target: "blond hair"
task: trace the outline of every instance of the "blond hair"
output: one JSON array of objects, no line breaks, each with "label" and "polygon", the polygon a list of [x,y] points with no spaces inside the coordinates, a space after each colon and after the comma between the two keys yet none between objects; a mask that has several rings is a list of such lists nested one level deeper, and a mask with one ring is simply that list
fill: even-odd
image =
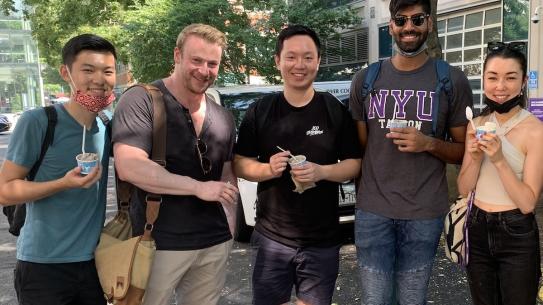
[{"label": "blond hair", "polygon": [[187,26],[182,30],[178,36],[177,40],[176,45],[180,50],[183,50],[184,43],[189,36],[193,35],[202,38],[208,42],[218,44],[223,50],[227,47],[227,42],[225,34],[219,30],[212,26],[199,23],[191,24]]}]

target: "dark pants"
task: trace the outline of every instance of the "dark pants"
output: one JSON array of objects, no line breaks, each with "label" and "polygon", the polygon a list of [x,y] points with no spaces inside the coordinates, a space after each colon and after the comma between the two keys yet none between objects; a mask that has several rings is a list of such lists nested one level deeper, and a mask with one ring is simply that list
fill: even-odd
[{"label": "dark pants", "polygon": [[26,262],[18,260],[16,266],[14,280],[14,284],[18,299],[20,305],[106,305],[106,301],[99,282],[94,260],[82,262],[46,264]]},{"label": "dark pants", "polygon": [[469,262],[467,270],[469,284],[474,305],[532,305],[536,303],[539,279],[541,274],[540,265],[539,237],[537,224],[533,213],[523,215],[518,209],[502,212],[489,213],[474,206],[468,221],[469,231]]},{"label": "dark pants", "polygon": [[255,250],[253,277],[252,281],[253,287],[253,305],[276,305],[289,302],[293,285],[295,288],[297,298],[308,304],[317,305],[327,305],[331,304],[339,267],[339,245],[325,248],[315,247],[293,248],[274,241],[266,237],[255,230],[250,241]]}]

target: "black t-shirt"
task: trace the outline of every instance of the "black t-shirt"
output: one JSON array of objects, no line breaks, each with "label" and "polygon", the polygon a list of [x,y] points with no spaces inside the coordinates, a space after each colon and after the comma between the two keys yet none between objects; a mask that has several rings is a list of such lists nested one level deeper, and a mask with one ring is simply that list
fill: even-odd
[{"label": "black t-shirt", "polygon": [[[322,165],[333,164],[345,159],[361,158],[354,123],[346,107],[330,94],[316,92],[311,102],[302,107],[293,107],[285,99],[283,93],[271,94],[252,104],[247,111],[240,127],[235,152],[242,156],[256,158],[261,162],[268,163],[270,157],[278,152],[277,146],[287,149],[294,155],[301,154],[305,155],[308,161]],[[309,246],[330,246],[338,243],[338,183],[327,181],[318,181],[316,187],[299,194],[292,191],[295,187],[290,175],[290,168],[286,169],[281,177],[258,183],[258,197],[256,230],[269,238],[287,245],[296,247]],[[272,105],[264,106],[264,102]]]},{"label": "black t-shirt", "polygon": [[[204,175],[197,152],[196,145],[197,138],[194,129],[187,119],[184,108],[167,89],[161,80],[152,83],[162,91],[167,118],[166,169],[171,173],[187,176],[200,181],[220,180],[224,162],[232,161],[235,138],[235,127],[232,114],[208,98],[206,102],[206,112],[200,138],[207,146],[207,151],[204,155],[212,162],[211,172]],[[183,196],[163,195],[159,215],[152,233],[159,250],[190,250],[206,248],[229,240],[231,236],[224,211],[220,203],[203,201],[195,196]],[[113,141],[140,148],[151,155],[153,110],[151,100],[143,88],[135,87],[124,93],[116,108],[113,123]],[[131,204],[130,211],[133,224],[134,234],[142,234],[145,221],[144,193],[138,190],[135,202]]]}]

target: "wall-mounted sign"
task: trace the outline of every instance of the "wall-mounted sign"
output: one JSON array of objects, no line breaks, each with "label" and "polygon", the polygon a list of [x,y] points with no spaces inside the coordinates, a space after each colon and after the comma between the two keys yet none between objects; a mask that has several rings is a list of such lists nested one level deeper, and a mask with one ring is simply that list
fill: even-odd
[{"label": "wall-mounted sign", "polygon": [[543,98],[530,98],[529,101],[529,108],[528,110],[542,121],[543,121]]}]

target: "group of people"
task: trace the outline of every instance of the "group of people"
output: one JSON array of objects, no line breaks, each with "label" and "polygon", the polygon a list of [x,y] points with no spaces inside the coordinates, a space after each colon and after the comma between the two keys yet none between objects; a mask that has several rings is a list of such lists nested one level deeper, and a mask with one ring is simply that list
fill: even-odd
[{"label": "group of people", "polygon": [[[486,107],[474,121],[477,126],[494,121],[498,130],[478,138],[464,111],[473,101],[468,79],[458,68],[448,66],[452,91],[437,91],[438,62],[425,53],[427,36],[432,30],[429,0],[391,0],[389,31],[394,40],[395,55],[382,62],[369,94],[364,94],[369,69],[360,71],[353,77],[349,109],[328,93],[316,92],[313,87],[321,59],[321,43],[315,31],[303,25],[288,25],[278,35],[274,58],[285,85],[282,92],[264,96],[249,107],[237,132],[232,115],[204,92],[215,82],[227,43],[225,34],[206,24],[192,24],[182,29],[173,52],[174,68],[170,75],[151,84],[162,92],[166,115],[166,166],[150,160],[153,142],[153,100],[142,87],[134,87],[123,93],[114,111],[112,133],[97,115],[113,102],[116,53],[111,42],[90,33],[73,37],[63,48],[60,74],[73,90],[69,103],[54,105],[58,118],[53,140],[33,181],[24,179],[38,159],[49,120],[41,108],[25,112],[17,122],[0,175],[0,204],[7,205],[27,202],[27,219],[18,241],[14,282],[19,304],[106,304],[92,257],[104,222],[108,163],[112,148],[118,176],[140,189],[130,210],[135,235],[142,232],[145,220],[145,193],[163,194],[160,212],[152,233],[158,247],[143,301],[144,305],[169,304],[174,297],[178,304],[217,304],[225,280],[226,264],[232,245],[232,231],[238,195],[237,177],[258,182],[257,222],[251,241],[253,248],[253,304],[289,304],[293,288],[299,305],[331,304],[339,266],[338,187],[341,182],[358,177],[355,222],[355,239],[360,278],[361,304],[426,304],[427,286],[449,203],[445,163],[463,163],[457,180],[460,195],[475,194],[469,220],[469,263],[467,271],[473,304],[535,305],[540,273],[539,239],[534,210],[543,182],[543,124],[522,107],[526,104],[527,62],[518,44],[490,43],[483,66],[483,83]],[[81,152],[81,127],[86,128],[85,150],[99,155],[99,164],[88,174],[81,174],[74,157]],[[395,118],[409,123],[401,128],[389,124]],[[292,165],[291,155],[306,159]]]}]

